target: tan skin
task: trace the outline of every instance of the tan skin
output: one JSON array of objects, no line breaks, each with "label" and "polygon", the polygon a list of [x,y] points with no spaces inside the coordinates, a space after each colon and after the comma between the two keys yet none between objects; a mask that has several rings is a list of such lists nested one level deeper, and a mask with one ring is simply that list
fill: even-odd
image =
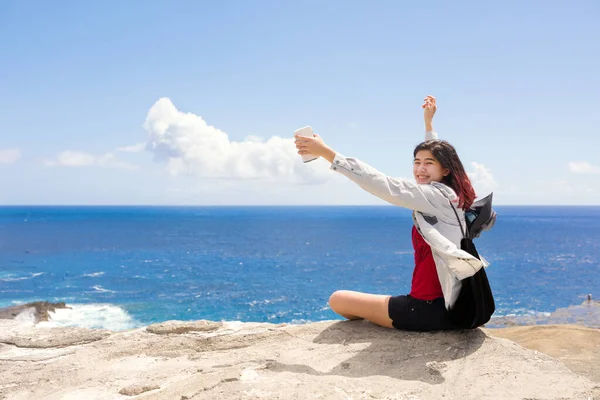
[{"label": "tan skin", "polygon": [[[388,313],[389,295],[371,294],[345,290],[340,290],[333,293],[328,301],[332,310],[343,317],[349,319],[366,319],[376,324],[384,327],[393,328],[392,323]],[[422,150],[417,153],[413,162],[413,174],[418,184],[428,184],[432,182],[441,182],[444,176],[448,175],[449,170],[442,167],[439,161],[427,150]],[[332,148],[327,145],[319,135],[315,134],[312,138],[296,136],[295,141],[299,155],[310,154],[324,158],[332,164],[336,153]],[[437,109],[435,97],[427,95],[422,106],[424,110],[424,119],[426,130],[433,130],[432,120]]]}]

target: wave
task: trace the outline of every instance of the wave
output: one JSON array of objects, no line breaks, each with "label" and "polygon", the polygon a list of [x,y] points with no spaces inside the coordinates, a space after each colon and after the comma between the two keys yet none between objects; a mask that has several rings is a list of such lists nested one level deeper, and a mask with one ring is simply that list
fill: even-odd
[{"label": "wave", "polygon": [[294,320],[290,321],[290,324],[298,325],[302,324],[306,324],[314,322],[314,321],[306,319],[292,319]]},{"label": "wave", "polygon": [[496,317],[517,317],[532,316],[547,317],[551,315],[551,312],[545,312],[524,308],[511,308],[510,311],[504,312],[497,312],[493,315]]},{"label": "wave", "polygon": [[98,292],[107,293],[116,293],[116,291],[112,290],[106,289],[99,285],[95,285],[95,286],[91,287]]},{"label": "wave", "polygon": [[267,316],[267,320],[270,321],[274,319],[280,319],[284,317],[288,314],[290,313],[289,309],[288,311],[281,311]]},{"label": "wave", "polygon": [[250,306],[251,307],[253,307],[257,305],[270,304],[276,303],[283,302],[288,300],[288,298],[284,296],[279,296],[281,297],[270,299],[258,300],[254,300],[246,304]]},{"label": "wave", "polygon": [[82,277],[98,277],[103,275],[106,273],[103,271],[99,272],[96,272],[82,275],[84,276]]},{"label": "wave", "polygon": [[14,321],[18,322],[20,325],[27,326],[31,326],[35,325],[36,319],[36,312],[35,308],[28,308],[17,315],[15,316]]},{"label": "wave", "polygon": [[93,329],[107,329],[113,331],[122,331],[136,328],[142,325],[135,321],[125,310],[118,306],[110,304],[102,304],[94,303],[92,304],[67,304],[68,308],[62,309],[58,309],[50,313],[50,321],[38,322],[37,326],[42,327],[68,327],[72,326]]},{"label": "wave", "polygon": [[32,279],[39,276],[43,275],[46,272],[40,272],[38,273],[33,273],[29,276],[19,277],[11,277],[9,274],[9,277],[1,278],[0,277],[0,281],[5,282],[10,282],[26,280]]}]

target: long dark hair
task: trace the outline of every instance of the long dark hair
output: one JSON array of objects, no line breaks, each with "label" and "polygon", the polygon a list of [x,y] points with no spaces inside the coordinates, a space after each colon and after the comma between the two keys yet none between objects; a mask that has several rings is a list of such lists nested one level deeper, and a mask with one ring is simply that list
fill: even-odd
[{"label": "long dark hair", "polygon": [[472,186],[472,184],[454,147],[444,140],[431,140],[420,143],[415,149],[413,155],[414,158],[419,151],[426,150],[430,151],[435,158],[440,162],[443,168],[446,168],[451,172],[443,178],[442,182],[453,189],[459,198],[459,208],[468,209],[472,204],[476,198],[476,194]]}]

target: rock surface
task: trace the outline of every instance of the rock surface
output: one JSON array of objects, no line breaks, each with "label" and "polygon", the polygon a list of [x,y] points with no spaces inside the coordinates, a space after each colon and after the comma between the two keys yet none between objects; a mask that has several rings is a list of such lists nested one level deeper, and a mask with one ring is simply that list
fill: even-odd
[{"label": "rock surface", "polygon": [[547,354],[561,361],[574,372],[587,377],[600,384],[600,330],[571,325],[542,325],[538,326],[523,326],[487,331],[493,336],[506,338],[516,342],[527,348]]},{"label": "rock surface", "polygon": [[[193,322],[170,322],[119,333],[68,328],[51,333],[50,328],[5,326],[0,322],[0,398],[17,399],[329,399],[600,399],[600,387],[598,383],[570,371],[562,362],[542,353],[527,349],[509,340],[492,336],[496,330],[425,333],[411,333],[377,327],[365,321],[331,321],[299,325],[199,321]],[[589,330],[583,340],[592,346],[599,337],[597,330]],[[527,333],[498,330],[508,337]],[[567,331],[561,331],[565,338],[572,337]],[[597,358],[589,361],[599,367]]]}]

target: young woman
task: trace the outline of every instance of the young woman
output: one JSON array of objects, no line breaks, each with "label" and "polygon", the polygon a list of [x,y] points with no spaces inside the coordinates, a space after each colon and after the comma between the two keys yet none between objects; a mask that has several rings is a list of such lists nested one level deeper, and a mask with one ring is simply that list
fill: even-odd
[{"label": "young woman", "polygon": [[389,177],[357,159],[345,157],[331,148],[317,135],[311,138],[297,136],[295,142],[299,154],[311,154],[322,157],[329,161],[333,170],[342,174],[370,193],[392,204],[413,210],[412,240],[415,253],[415,263],[410,294],[397,296],[371,294],[342,290],[334,292],[330,297],[329,304],[333,311],[348,319],[366,319],[381,326],[406,330],[425,331],[454,329],[447,310],[452,308],[460,291],[460,280],[472,275],[487,264],[460,249],[462,234],[461,228],[466,229],[464,211],[470,207],[476,197],[474,190],[454,147],[447,142],[438,139],[431,123],[437,108],[435,97],[427,96],[423,105],[426,130],[425,140],[416,147],[413,153],[413,174],[416,182]]}]

